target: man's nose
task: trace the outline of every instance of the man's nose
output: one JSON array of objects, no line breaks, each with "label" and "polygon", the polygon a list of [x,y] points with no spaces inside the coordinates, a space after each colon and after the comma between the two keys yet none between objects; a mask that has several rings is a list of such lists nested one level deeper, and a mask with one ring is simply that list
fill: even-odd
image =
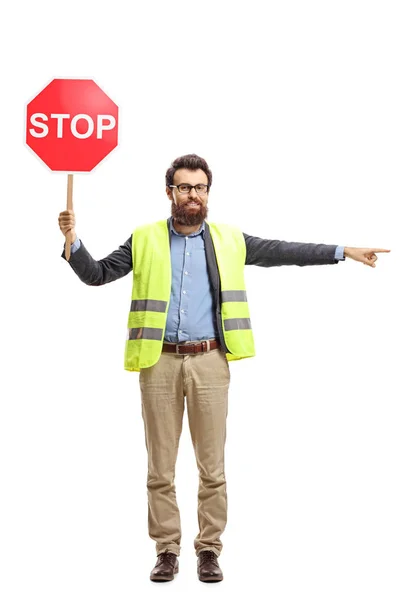
[{"label": "man's nose", "polygon": [[197,198],[197,193],[194,187],[192,187],[190,191],[189,196],[192,198]]}]

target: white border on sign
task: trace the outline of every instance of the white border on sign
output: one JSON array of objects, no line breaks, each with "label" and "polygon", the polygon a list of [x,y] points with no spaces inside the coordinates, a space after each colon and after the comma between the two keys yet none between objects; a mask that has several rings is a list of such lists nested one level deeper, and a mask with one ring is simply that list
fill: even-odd
[{"label": "white border on sign", "polygon": [[[48,171],[52,173],[88,175],[95,172],[99,166],[119,149],[120,145],[119,125],[120,123],[120,107],[112,98],[104,88],[92,77],[76,77],[54,76],[45,84],[25,103],[24,108],[23,143],[31,153],[41,164],[45,166]],[[75,171],[53,170],[42,160],[26,142],[27,129],[27,107],[30,102],[51,83],[55,79],[87,80],[93,81],[116,105],[118,109],[118,133],[117,146],[112,150],[90,171]]]}]

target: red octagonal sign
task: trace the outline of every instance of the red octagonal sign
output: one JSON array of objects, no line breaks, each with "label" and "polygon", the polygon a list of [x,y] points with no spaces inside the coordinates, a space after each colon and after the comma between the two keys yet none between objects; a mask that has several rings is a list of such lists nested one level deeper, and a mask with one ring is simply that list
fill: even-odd
[{"label": "red octagonal sign", "polygon": [[26,143],[44,162],[52,171],[81,172],[89,172],[118,145],[118,107],[101,89],[93,80],[83,79],[54,79],[27,105],[26,126]]}]

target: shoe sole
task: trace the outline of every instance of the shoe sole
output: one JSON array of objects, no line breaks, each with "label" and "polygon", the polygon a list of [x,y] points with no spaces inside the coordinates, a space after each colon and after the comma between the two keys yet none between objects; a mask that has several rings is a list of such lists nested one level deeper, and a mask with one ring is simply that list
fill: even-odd
[{"label": "shoe sole", "polygon": [[203,576],[198,576],[200,581],[208,583],[211,583],[218,582],[223,580],[223,576],[207,576],[209,577]]}]

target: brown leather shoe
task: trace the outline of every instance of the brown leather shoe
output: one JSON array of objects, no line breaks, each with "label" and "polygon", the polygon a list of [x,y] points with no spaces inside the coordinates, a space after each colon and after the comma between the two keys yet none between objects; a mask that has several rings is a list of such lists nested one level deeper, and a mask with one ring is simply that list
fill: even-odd
[{"label": "brown leather shoe", "polygon": [[218,561],[217,555],[212,551],[208,550],[204,550],[198,553],[197,569],[199,580],[205,582],[217,582],[223,580],[223,574],[219,566]]},{"label": "brown leather shoe", "polygon": [[153,581],[170,581],[174,579],[174,575],[179,572],[179,565],[177,555],[173,553],[169,552],[163,552],[158,555],[156,565],[152,570],[150,574],[150,579]]}]

